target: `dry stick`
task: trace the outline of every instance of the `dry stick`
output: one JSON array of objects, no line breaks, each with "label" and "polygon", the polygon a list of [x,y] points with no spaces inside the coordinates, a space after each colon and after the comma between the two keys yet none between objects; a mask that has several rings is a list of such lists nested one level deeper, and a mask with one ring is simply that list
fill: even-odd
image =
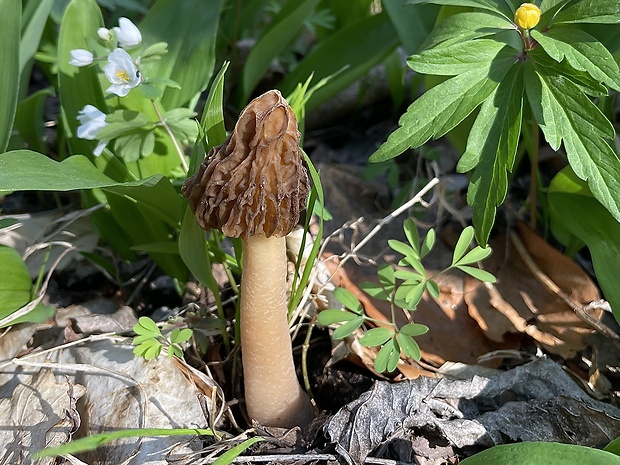
[{"label": "dry stick", "polygon": [[515,232],[511,232],[510,237],[511,241],[526,265],[538,281],[542,283],[550,292],[556,295],[561,299],[574,311],[578,318],[591,326],[605,336],[610,338],[615,347],[620,350],[620,336],[601,321],[598,320],[588,313],[583,306],[577,303],[557,286],[539,267],[534,261],[528,252],[525,246]]},{"label": "dry stick", "polygon": [[[423,196],[431,190],[436,185],[441,181],[435,176],[412,198],[400,207],[385,217],[347,254],[342,259],[338,265],[337,270],[341,267],[363,247],[380,231],[382,227],[391,222],[397,217],[417,203],[421,201]],[[314,267],[314,269],[303,296],[297,308],[302,307],[308,299],[318,274],[317,267]],[[326,239],[321,249],[319,256],[324,252],[327,241]],[[322,292],[326,282],[317,293]],[[329,281],[331,281],[331,276]]]}]

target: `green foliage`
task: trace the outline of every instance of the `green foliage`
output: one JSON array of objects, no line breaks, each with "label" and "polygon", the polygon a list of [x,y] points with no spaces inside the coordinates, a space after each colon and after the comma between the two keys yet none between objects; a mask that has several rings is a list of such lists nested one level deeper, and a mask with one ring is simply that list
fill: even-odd
[{"label": "green foliage", "polygon": [[456,268],[482,281],[495,283],[495,277],[490,273],[469,265],[487,258],[491,253],[491,249],[478,246],[469,251],[470,245],[474,237],[474,229],[470,226],[463,231],[455,247],[451,265],[436,276],[428,276],[422,261],[434,247],[436,236],[432,228],[421,241],[414,221],[410,217],[402,223],[407,243],[396,240],[387,241],[390,248],[404,257],[398,262],[399,269],[386,264],[380,266],[377,271],[378,282],[362,282],[359,286],[370,297],[386,301],[390,304],[392,318],[390,323],[374,320],[366,315],[360,301],[348,290],[341,288],[334,289],[334,297],[343,305],[344,309],[329,309],[321,311],[318,316],[318,323],[325,326],[341,323],[332,334],[333,339],[342,339],[350,335],[367,322],[380,326],[365,331],[359,341],[361,345],[368,347],[380,347],[373,366],[377,372],[391,372],[395,370],[402,355],[417,361],[421,358],[420,349],[414,338],[426,333],[429,329],[426,325],[411,322],[399,327],[395,317],[395,310],[415,311],[421,300],[426,289],[433,298],[439,298],[440,292],[436,278],[450,269]]},{"label": "green foliage", "polygon": [[163,346],[167,346],[167,352],[169,359],[175,356],[181,358],[183,354],[182,344],[191,339],[193,333],[191,329],[187,328],[182,329],[174,328],[166,338],[153,320],[147,317],[141,317],[133,329],[137,335],[132,342],[135,346],[134,353],[137,357],[142,357],[148,361],[159,356]]},{"label": "green foliage", "polygon": [[620,272],[620,264],[616,258],[620,252],[620,224],[614,218],[592,195],[585,182],[579,179],[568,166],[556,175],[549,186],[548,201],[554,235],[567,247],[577,243],[577,249],[586,244],[589,250],[598,281],[614,313],[615,318],[620,322],[620,284],[616,278]]},{"label": "green foliage", "polygon": [[424,1],[409,2],[416,5],[429,3],[473,8],[477,10],[458,12],[439,23],[427,39],[422,51],[409,57],[408,64],[414,71],[427,74],[454,76],[432,88],[414,102],[400,120],[400,126],[370,158],[375,162],[384,161],[394,157],[411,147],[419,147],[430,139],[443,136],[480,107],[457,169],[462,172],[473,171],[467,201],[473,208],[478,243],[486,244],[494,222],[496,209],[505,199],[508,189],[508,173],[513,170],[524,117],[531,112],[552,149],[557,150],[563,145],[570,165],[579,178],[586,181],[595,198],[609,211],[616,221],[620,220],[620,193],[617,188],[620,169],[618,157],[610,142],[614,136],[613,126],[589,98],[606,95],[608,88],[620,90],[620,69],[609,51],[593,37],[577,27],[576,23],[615,23],[620,20],[620,8],[616,2],[562,2],[542,1],[541,28],[521,31],[513,22],[514,10],[519,2],[446,0]]},{"label": "green foliage", "polygon": [[21,2],[17,3],[13,0],[0,0],[0,10],[2,14],[0,21],[0,56],[3,64],[0,68],[0,101],[2,101],[2,111],[0,111],[0,151],[4,151],[8,144],[17,105],[20,71],[19,52],[21,17]]},{"label": "green foliage", "polygon": [[620,457],[609,452],[583,446],[568,444],[537,442],[522,443],[496,446],[479,453],[460,462],[463,465],[485,465],[489,464],[500,465],[547,465],[551,461],[565,465],[616,465],[620,464]]}]

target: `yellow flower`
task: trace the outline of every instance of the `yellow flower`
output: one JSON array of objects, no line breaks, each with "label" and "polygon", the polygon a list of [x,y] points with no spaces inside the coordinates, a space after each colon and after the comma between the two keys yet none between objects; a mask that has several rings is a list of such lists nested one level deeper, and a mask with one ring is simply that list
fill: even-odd
[{"label": "yellow flower", "polygon": [[539,22],[541,13],[539,8],[535,5],[531,3],[524,3],[516,10],[514,19],[519,28],[524,30],[528,30],[534,28]]}]

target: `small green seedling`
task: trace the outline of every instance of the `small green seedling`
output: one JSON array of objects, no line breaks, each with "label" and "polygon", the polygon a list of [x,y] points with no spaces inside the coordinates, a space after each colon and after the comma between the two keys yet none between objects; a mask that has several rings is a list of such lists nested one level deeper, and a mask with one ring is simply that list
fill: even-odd
[{"label": "small green seedling", "polygon": [[173,356],[182,357],[183,351],[181,344],[189,340],[192,336],[192,330],[188,328],[183,329],[175,328],[171,331],[167,338],[163,335],[160,329],[153,320],[147,317],[140,317],[138,324],[134,325],[133,329],[137,336],[133,339],[134,353],[137,357],[142,357],[147,361],[155,358],[160,355],[163,345],[167,346],[168,357],[172,358]]},{"label": "small green seedling", "polygon": [[396,240],[388,240],[389,247],[404,256],[398,263],[399,269],[387,264],[380,265],[377,271],[379,283],[363,282],[358,286],[370,297],[389,302],[391,311],[391,323],[386,323],[367,316],[359,300],[348,289],[336,288],[333,295],[343,304],[344,309],[327,309],[318,314],[318,322],[325,326],[340,323],[331,336],[335,339],[342,339],[350,335],[367,322],[382,325],[366,331],[359,341],[364,347],[380,347],[373,366],[377,372],[394,372],[402,355],[417,361],[421,358],[420,348],[414,338],[426,333],[429,329],[426,325],[411,322],[399,327],[396,321],[396,310],[415,311],[421,300],[426,289],[433,298],[438,298],[441,293],[436,278],[452,268],[458,269],[481,281],[493,283],[497,280],[492,274],[471,265],[488,257],[491,253],[491,249],[478,246],[469,251],[469,246],[474,237],[474,228],[470,226],[464,229],[455,247],[451,264],[448,268],[433,276],[429,276],[421,261],[434,248],[436,237],[434,230],[430,229],[421,243],[414,221],[408,218],[403,224],[407,243]]}]

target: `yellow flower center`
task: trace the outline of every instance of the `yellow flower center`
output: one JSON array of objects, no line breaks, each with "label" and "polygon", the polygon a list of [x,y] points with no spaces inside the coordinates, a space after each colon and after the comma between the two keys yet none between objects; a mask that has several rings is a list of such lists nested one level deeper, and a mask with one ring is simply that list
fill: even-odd
[{"label": "yellow flower center", "polygon": [[116,77],[125,82],[129,82],[130,80],[129,74],[125,70],[119,69],[116,73]]},{"label": "yellow flower center", "polygon": [[535,5],[531,3],[523,3],[515,12],[515,16],[514,18],[515,22],[520,29],[527,30],[534,28],[539,22],[541,13],[539,8]]}]

